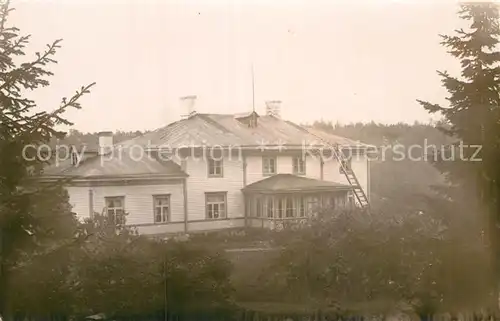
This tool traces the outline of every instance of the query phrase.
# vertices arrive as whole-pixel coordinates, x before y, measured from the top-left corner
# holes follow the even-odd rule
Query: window
[[[222,158],[209,158],[208,161],[208,176],[211,177],[222,177],[223,175],[223,163]]]
[[[311,215],[316,213],[318,209],[319,205],[319,198],[315,196],[313,196],[309,198],[308,203],[308,210]]]
[[[285,207],[286,209],[286,205],[285,203],[286,199],[282,198],[278,200],[278,213],[277,217],[279,218],[283,218],[284,217]]]
[[[106,210],[108,218],[111,222],[117,225],[121,225],[125,224],[125,220],[124,215],[125,215],[124,208],[124,198],[125,197],[122,196],[118,197],[105,197]]]
[[[226,217],[226,193],[206,193],[206,213],[207,219],[218,219]]]
[[[298,217],[305,217],[306,215],[305,201],[304,197],[301,197],[297,198],[297,211]]]
[[[297,175],[305,175],[306,173],[306,162],[304,157],[303,156],[293,157],[293,173]]]
[[[276,174],[276,164],[277,162],[276,157],[263,157],[262,161],[263,165],[263,175],[272,175]]]
[[[287,218],[291,218],[295,216],[294,214],[295,212],[295,205],[292,198],[291,197],[287,197],[286,200],[286,216]]]
[[[269,218],[273,218],[274,216],[274,201],[272,197],[270,197],[267,199],[266,206],[267,217]]]
[[[169,222],[170,220],[170,196],[168,195],[155,195],[154,197],[153,195],[154,213],[154,223],[162,223]]]
[[[262,205],[261,198],[259,197],[257,198],[256,199],[256,215],[257,217],[261,217],[262,215]]]

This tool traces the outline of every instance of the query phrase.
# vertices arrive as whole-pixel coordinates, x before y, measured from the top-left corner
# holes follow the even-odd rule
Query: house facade
[[[322,207],[341,207],[349,204],[368,205],[370,190],[369,146],[344,138],[300,126],[282,119],[279,114],[279,102],[268,102],[265,116],[254,112],[240,115],[195,113],[191,110],[183,119],[144,135],[115,145],[110,132],[100,133],[98,151],[75,149],[67,160],[51,166],[45,170],[45,179],[72,178],[67,188],[73,210],[79,218],[90,217],[96,213],[104,213],[119,223],[136,227],[141,234],[152,234],[188,233],[242,227],[274,228],[284,221],[304,219]],[[188,103],[193,103],[194,97],[187,97]],[[365,196],[366,204],[357,194]],[[341,151],[344,158],[335,157]]]

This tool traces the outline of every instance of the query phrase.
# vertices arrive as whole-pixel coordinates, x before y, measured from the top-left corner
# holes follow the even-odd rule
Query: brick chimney
[[[98,133],[98,139],[99,147],[98,154],[100,155],[104,155],[110,153],[113,147],[113,133],[110,131],[104,131]]]
[[[274,101],[266,101],[266,115],[268,116],[272,116],[277,118],[281,118],[281,101],[277,100],[272,100]]]
[[[195,115],[196,113],[195,107],[195,103],[198,96],[192,95],[188,96],[185,96],[180,98],[181,110],[183,114],[181,116],[182,119],[186,119],[191,117]]]

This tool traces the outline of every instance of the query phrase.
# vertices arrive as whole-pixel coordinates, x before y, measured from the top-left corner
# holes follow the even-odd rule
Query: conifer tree
[[[10,10],[8,2],[0,2],[0,290],[0,314],[6,320],[10,318],[7,299],[12,285],[9,281],[10,272],[19,266],[20,262],[32,259],[34,255],[38,255],[61,239],[70,236],[75,226],[66,195],[61,186],[46,186],[33,179],[43,171],[44,161],[36,156],[32,149],[26,150],[29,154],[23,156],[23,148],[29,144],[38,145],[48,143],[51,138],[64,135],[57,129],[57,125],[72,125],[63,115],[68,108],[80,108],[79,99],[83,94],[87,93],[93,84],[83,87],[70,98],[63,98],[61,105],[50,112],[41,111],[34,100],[28,99],[30,92],[38,88],[49,86],[48,77],[53,75],[47,68],[56,62],[54,56],[61,40],[53,42],[44,52],[37,52],[34,58],[20,64],[16,62],[25,55],[25,47],[29,41],[29,36],[21,36],[17,28],[7,26],[7,20]]]
[[[492,252],[493,268],[500,282],[500,224],[500,209],[498,205],[500,194],[500,81],[500,53],[498,49],[500,33],[498,6],[493,3],[463,4],[459,13],[461,18],[470,23],[468,30],[456,30],[453,36],[441,35],[443,45],[453,57],[459,60],[461,65],[461,75],[452,76],[447,72],[438,72],[444,87],[449,93],[448,99],[449,107],[417,100],[429,113],[441,113],[444,117],[447,127],[446,132],[461,142],[461,146],[451,148],[446,155],[441,155],[436,166],[449,177],[450,182],[464,187],[477,194],[478,203],[477,212],[484,215],[485,226]]]

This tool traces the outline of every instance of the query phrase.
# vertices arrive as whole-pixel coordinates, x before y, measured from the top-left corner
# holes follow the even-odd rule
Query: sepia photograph
[[[383,0],[99,0],[0,0],[0,321],[500,321],[500,2],[482,2]]]

